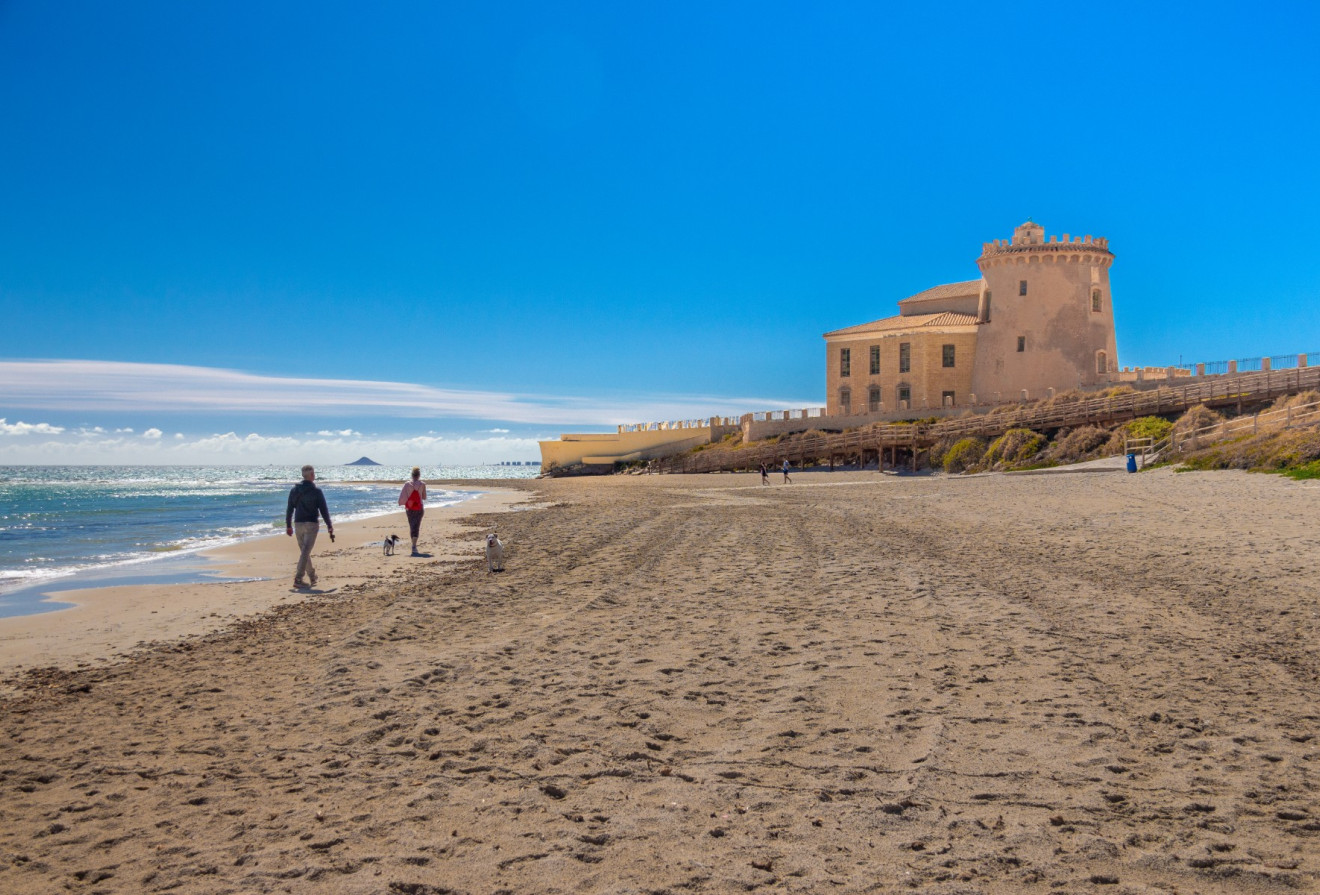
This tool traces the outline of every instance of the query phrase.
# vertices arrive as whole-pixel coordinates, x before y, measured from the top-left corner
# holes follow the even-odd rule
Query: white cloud
[[[135,429],[131,428],[118,428],[114,430],[115,434],[133,434]]]
[[[511,430],[500,428],[493,428],[485,431],[494,434],[508,434]]]
[[[364,454],[386,464],[434,466],[473,465],[504,460],[538,460],[540,450],[534,438],[443,436],[438,434],[342,438],[300,437],[231,431],[192,438],[177,433],[172,441],[80,432],[37,440],[27,439],[0,442],[0,464],[79,464],[92,463],[145,465],[224,464],[289,464],[294,467],[308,461],[324,466],[348,462]]]
[[[159,440],[163,434],[161,430],[153,427],[142,433],[142,437],[151,440]]]
[[[323,437],[350,437],[361,436],[361,433],[350,428],[338,431],[324,430],[320,430],[314,434]]]
[[[735,415],[750,411],[805,407],[819,403],[784,399],[640,395],[636,400],[571,398],[441,388],[401,382],[274,377],[206,367],[77,360],[0,361],[0,408],[32,408],[51,413],[56,411],[238,413],[304,414],[501,420],[521,423],[590,426],[669,420],[698,419],[718,414]]]
[[[0,418],[0,435],[57,435],[65,432],[64,428],[45,423],[30,424],[20,421],[11,424],[4,418]]]

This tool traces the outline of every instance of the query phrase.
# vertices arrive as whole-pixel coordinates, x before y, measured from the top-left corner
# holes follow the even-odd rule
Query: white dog
[[[394,554],[396,546],[400,539],[397,535],[390,535],[384,539],[383,546],[384,556],[390,556]]]
[[[485,550],[489,573],[504,570],[505,552],[504,545],[494,532],[486,536],[486,543]]]

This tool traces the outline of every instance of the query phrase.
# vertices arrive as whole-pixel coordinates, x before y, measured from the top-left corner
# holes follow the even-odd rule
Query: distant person
[[[299,589],[317,586],[318,578],[311,560],[311,554],[319,529],[318,516],[324,518],[331,541],[335,540],[333,528],[323,492],[314,483],[315,477],[314,466],[306,465],[301,468],[303,480],[293,487],[289,494],[286,511],[286,535],[296,536],[300,554],[292,587]]]
[[[420,480],[420,470],[417,466],[411,470],[411,478],[403,487],[398,499],[398,504],[404,506],[408,520],[412,545],[411,555],[415,557],[421,555],[417,548],[420,526],[424,511],[423,505],[427,495],[426,484]]]
[[[762,483],[764,485],[768,485],[768,469],[766,463],[762,462],[759,469]]]
[[[782,464],[783,483],[787,484],[792,482],[789,475],[791,466],[789,460],[785,458]]]

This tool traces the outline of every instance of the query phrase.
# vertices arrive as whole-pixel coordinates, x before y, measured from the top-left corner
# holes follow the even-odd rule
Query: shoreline
[[[468,549],[460,542],[465,529],[456,520],[477,513],[505,512],[527,495],[520,489],[473,481],[467,487],[480,490],[475,496],[450,505],[426,509],[418,547],[428,554],[420,559],[407,556],[407,522],[403,510],[338,522],[333,545],[323,527],[312,555],[322,586],[302,591],[292,590],[291,579],[298,552],[293,539],[279,532],[194,551],[191,556],[201,569],[184,582],[167,580],[157,583],[100,584],[48,591],[41,601],[68,605],[61,609],[0,618],[0,681],[10,680],[36,668],[80,668],[111,664],[147,648],[219,631],[242,619],[288,605],[337,595],[410,568],[467,558]],[[387,533],[404,537],[403,553],[385,558],[381,544]],[[432,483],[457,491],[454,481]]]
[[[216,552],[284,534],[283,528],[272,525],[265,532],[240,535],[216,534],[205,539],[219,542],[147,551],[108,562],[60,568],[20,584],[0,588],[0,602],[36,606],[52,604],[34,611],[5,614],[0,611],[0,620],[60,611],[77,602],[62,600],[57,595],[86,590],[97,590],[120,586],[187,585],[213,582],[222,577],[213,562]],[[336,526],[346,526],[399,512],[397,505],[377,509],[352,511],[335,517]],[[459,506],[479,497],[488,490],[445,487],[445,491],[464,495],[455,503],[434,506],[430,510],[436,512],[449,506]],[[324,484],[361,484],[392,487],[401,483],[383,480],[366,482],[339,481]],[[171,570],[171,565],[183,567]]]

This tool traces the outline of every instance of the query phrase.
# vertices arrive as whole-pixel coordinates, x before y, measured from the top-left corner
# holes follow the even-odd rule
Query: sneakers
[[[421,557],[423,554],[416,550],[413,550],[410,555],[413,557]]]
[[[318,578],[313,575],[310,579],[310,587],[315,588],[318,583]]]
[[[295,579],[292,585],[294,589],[308,589],[308,585],[303,582]]]

